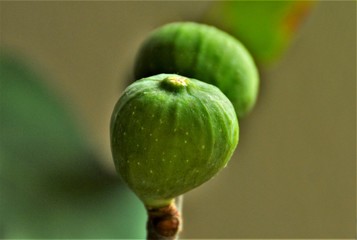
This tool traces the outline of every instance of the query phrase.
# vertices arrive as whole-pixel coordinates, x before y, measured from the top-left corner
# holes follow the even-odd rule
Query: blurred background
[[[138,1],[130,2],[19,2],[1,1],[0,6],[0,33],[1,37],[0,78],[0,238],[144,238],[146,215],[144,208],[138,200],[117,177],[111,157],[109,141],[109,121],[114,105],[132,77],[132,69],[137,50],[150,31],[166,23],[176,21],[197,21],[211,24],[231,33],[243,42],[254,57],[259,69],[261,80],[259,99],[252,113],[240,121],[240,143],[228,167],[212,180],[185,195],[183,212],[184,224],[182,238],[355,238],[356,230],[356,9],[356,1],[343,1],[309,2],[305,1],[275,2],[209,2],[201,1],[159,2]]]

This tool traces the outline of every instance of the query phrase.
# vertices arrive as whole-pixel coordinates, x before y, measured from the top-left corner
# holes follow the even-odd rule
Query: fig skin
[[[210,179],[226,166],[232,155],[238,143],[239,128],[238,121],[233,105],[217,87],[200,81],[173,74],[160,74],[136,81],[128,87],[118,101],[113,112],[111,122],[111,148],[117,172],[148,208],[155,208],[169,205],[174,198],[200,185]]]

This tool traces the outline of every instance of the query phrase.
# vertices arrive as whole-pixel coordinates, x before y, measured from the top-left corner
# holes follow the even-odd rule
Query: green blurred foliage
[[[44,79],[23,62],[11,55],[2,51],[0,57],[0,186],[0,238],[143,238],[145,234],[146,213],[142,204],[138,199],[120,180],[104,171],[98,163],[99,160],[92,151],[90,146],[60,101],[49,89],[44,86]]]
[[[224,1],[214,2],[212,6],[203,19],[204,22],[215,26],[226,31],[234,36],[244,44],[254,57],[258,64],[268,64],[278,60],[289,45],[293,38],[294,34],[315,2],[313,1],[301,1],[298,0],[294,1]]]

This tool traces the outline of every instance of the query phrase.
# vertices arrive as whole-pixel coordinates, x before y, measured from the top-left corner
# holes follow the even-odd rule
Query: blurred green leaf
[[[296,0],[294,1],[224,1],[214,2],[212,6],[205,16],[203,21],[209,24],[214,25],[231,34],[241,41],[248,49],[259,64],[266,64],[277,60],[288,46],[299,26],[315,2],[313,1],[302,1]]]
[[[145,225],[146,213],[142,204],[124,184],[101,168],[95,155],[68,113],[59,100],[44,85],[43,79],[27,65],[18,59],[1,51],[0,60],[0,198],[0,238],[143,238],[145,234]]]

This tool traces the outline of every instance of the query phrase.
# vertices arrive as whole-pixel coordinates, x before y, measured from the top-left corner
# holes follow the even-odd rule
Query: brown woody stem
[[[147,232],[147,240],[172,240],[177,239],[180,228],[181,219],[179,211],[178,211],[174,202],[169,205],[164,207],[147,209],[148,213]]]

